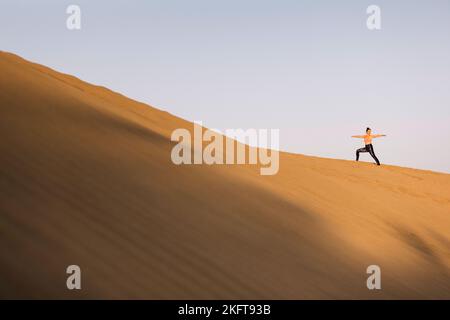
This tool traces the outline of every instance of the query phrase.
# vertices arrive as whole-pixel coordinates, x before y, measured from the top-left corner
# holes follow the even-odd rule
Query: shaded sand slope
[[[284,153],[280,155],[280,172],[274,176],[259,176],[259,166],[175,166],[170,159],[171,143],[169,137],[173,129],[181,127],[192,128],[190,123],[100,87],[94,86],[1,51],[0,56],[0,269],[0,298],[290,298],[450,298],[450,175],[390,166],[377,167],[371,164],[302,156]],[[82,267],[82,291],[67,291],[65,269],[70,263]],[[382,267],[382,291],[367,291],[365,269],[371,263]]]

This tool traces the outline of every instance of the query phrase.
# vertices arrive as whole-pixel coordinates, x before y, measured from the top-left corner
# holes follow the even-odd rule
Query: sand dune
[[[192,128],[191,123],[108,90],[27,61],[8,53],[0,52],[0,252],[0,298],[153,298],[157,299],[236,298],[302,299],[307,298],[343,299],[388,298],[450,298],[450,175],[413,169],[281,153],[279,174],[272,176],[261,176],[257,165],[214,166],[175,166],[170,159],[172,129],[183,127]],[[382,291],[369,291],[366,287],[366,267],[372,264],[380,265],[382,272]],[[82,268],[82,290],[67,291],[65,268],[75,263]]]

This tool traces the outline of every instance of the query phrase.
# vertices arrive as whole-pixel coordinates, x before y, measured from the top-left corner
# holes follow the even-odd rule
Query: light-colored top
[[[364,135],[355,135],[351,137],[358,138],[363,138],[364,140],[365,145],[371,144],[372,143],[372,139],[374,138],[383,137],[387,135],[381,134],[368,134]]]

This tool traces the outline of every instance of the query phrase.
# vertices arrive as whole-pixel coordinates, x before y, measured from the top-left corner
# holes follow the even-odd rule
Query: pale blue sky
[[[375,150],[382,163],[450,172],[450,0],[416,1],[352,1],[224,0],[98,1],[34,1],[0,0],[0,49],[14,53],[93,83],[105,86],[189,120],[201,120],[205,126],[216,128],[280,128],[281,149],[297,153],[353,160],[355,149],[361,146],[361,141],[349,138],[352,134],[362,134],[367,125],[376,133],[384,133],[389,136],[375,141]],[[66,7],[71,4],[80,5],[82,13],[82,30],[70,32],[66,27]],[[371,3],[381,7],[382,31],[369,31],[366,27],[366,9]],[[372,160],[365,154],[362,160]]]

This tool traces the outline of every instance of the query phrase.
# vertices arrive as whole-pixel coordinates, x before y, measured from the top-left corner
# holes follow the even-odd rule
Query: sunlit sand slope
[[[108,90],[24,60],[14,55],[0,52],[0,298],[147,298],[167,299],[224,298],[327,298],[450,298],[450,175],[391,166],[385,166],[281,153],[279,174],[272,176],[261,176],[256,165],[210,166],[206,165],[176,166],[171,162],[170,153],[173,146],[169,136],[176,127],[193,128],[191,123]],[[70,291],[66,289],[66,266],[78,264],[82,271],[82,289]],[[381,266],[382,290],[369,291],[366,286],[366,268],[373,264]]]

